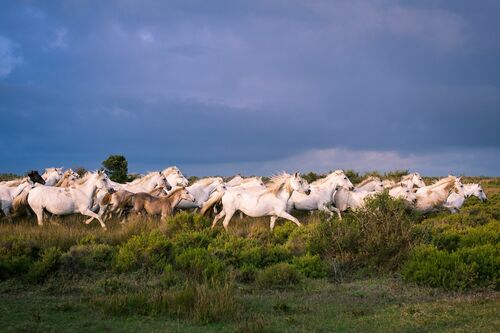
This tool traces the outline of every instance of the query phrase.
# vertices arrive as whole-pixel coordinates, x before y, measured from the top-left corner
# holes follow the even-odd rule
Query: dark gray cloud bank
[[[80,165],[95,169],[108,154],[119,153],[128,157],[131,170],[141,172],[176,164],[189,174],[271,173],[277,170],[326,170],[338,168],[352,168],[360,170],[407,168],[437,175],[456,173],[500,175],[500,65],[499,1],[93,1],[4,1],[0,6],[0,172],[22,172],[28,169],[62,165],[68,167]]]

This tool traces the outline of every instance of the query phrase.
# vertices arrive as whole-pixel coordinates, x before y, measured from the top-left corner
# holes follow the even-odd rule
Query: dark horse
[[[39,183],[44,185],[45,183],[44,179],[41,176],[36,170],[31,170],[27,175],[33,183]]]

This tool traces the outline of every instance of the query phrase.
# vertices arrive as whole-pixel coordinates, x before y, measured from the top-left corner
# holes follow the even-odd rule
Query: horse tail
[[[203,204],[201,209],[200,212],[201,215],[205,215],[207,211],[220,201],[225,193],[226,192],[218,192],[215,194],[204,203]]]
[[[12,203],[12,206],[13,212],[19,212],[20,209],[29,207],[28,206],[28,199],[29,191],[23,191],[21,194],[15,197]]]

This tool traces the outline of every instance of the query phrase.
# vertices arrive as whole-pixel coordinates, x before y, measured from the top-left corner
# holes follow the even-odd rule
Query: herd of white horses
[[[365,204],[367,199],[385,190],[393,197],[404,200],[408,206],[425,213],[444,208],[457,213],[468,196],[475,196],[481,200],[486,200],[486,196],[480,184],[462,184],[460,178],[450,175],[427,186],[417,171],[403,176],[399,182],[371,177],[354,186],[342,170],[337,170],[309,184],[299,173],[289,174],[285,172],[273,177],[266,184],[261,177],[244,178],[238,175],[227,181],[220,177],[210,177],[199,179],[189,186],[187,179],[177,167],[169,167],[162,171],[151,172],[133,181],[124,184],[113,182],[103,171],[89,172],[81,177],[70,169],[65,171],[61,168],[47,168],[41,176],[35,170],[26,177],[0,183],[0,195],[1,209],[6,219],[11,220],[21,214],[35,214],[39,225],[43,225],[45,212],[55,215],[82,214],[89,218],[84,222],[88,224],[95,219],[106,229],[105,221],[112,216],[123,218],[122,223],[126,222],[129,216],[144,214],[169,216],[177,209],[188,209],[199,210],[203,215],[214,210],[213,228],[221,218],[226,230],[233,215],[238,211],[251,217],[270,216],[270,227],[272,231],[278,218],[289,220],[300,226],[299,220],[292,215],[293,210],[313,211],[319,210],[341,219],[341,211],[361,209]]]

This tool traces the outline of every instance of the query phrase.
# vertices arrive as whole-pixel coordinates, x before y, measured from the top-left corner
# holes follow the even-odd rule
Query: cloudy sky
[[[128,158],[130,171],[141,172],[176,164],[187,174],[269,174],[279,170],[323,171],[340,168],[352,168],[360,171],[402,169],[417,170],[429,175],[462,174],[500,175],[500,37],[500,1],[232,1],[146,1],[119,0],[113,1],[1,1],[0,11],[0,172],[23,172],[29,169],[56,166],[97,168],[109,154],[123,154]]]

